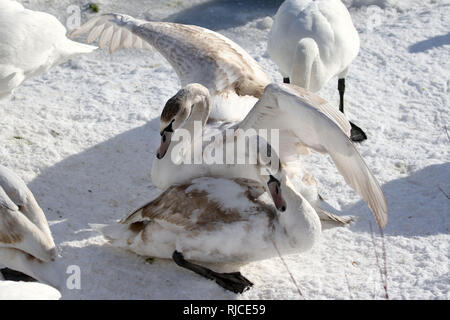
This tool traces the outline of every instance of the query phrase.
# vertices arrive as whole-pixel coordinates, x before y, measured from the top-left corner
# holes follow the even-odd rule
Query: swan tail
[[[345,225],[349,224],[355,221],[355,217],[349,216],[341,216],[342,212],[336,209],[327,202],[324,200],[319,195],[319,198],[316,203],[315,206],[316,211],[321,221],[324,221],[336,223],[342,226]]]
[[[90,225],[93,229],[99,233],[112,245],[116,247],[125,248],[129,248],[132,243],[134,243],[136,238],[149,222],[149,220],[144,220],[140,219],[140,215],[143,210],[138,210],[126,218],[122,220],[117,223],[109,225],[103,225],[99,224],[95,225]]]
[[[70,57],[78,55],[92,52],[98,48],[95,46],[90,45],[77,42],[67,39],[66,45],[64,48],[64,50],[68,55]]]
[[[354,222],[354,217],[349,216],[345,217],[339,216],[335,214],[329,212],[320,208],[317,208],[316,211],[321,221],[333,222],[343,226],[344,225],[351,224],[349,223]]]

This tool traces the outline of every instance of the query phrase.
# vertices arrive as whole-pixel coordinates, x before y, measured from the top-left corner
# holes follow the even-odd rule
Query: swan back
[[[299,42],[303,39],[311,39],[315,44],[318,50],[319,56],[314,65],[315,69],[311,76],[311,84],[307,89],[314,91],[320,90],[327,81],[332,77],[346,71],[349,65],[358,53],[360,43],[358,34],[354,26],[350,15],[344,4],[339,0],[286,0],[280,7],[275,16],[269,37],[267,50],[272,60],[278,65],[283,76],[291,78],[296,64],[301,64],[295,57],[298,49],[305,50],[304,46],[299,46]],[[303,55],[299,55],[303,59],[308,59]],[[304,87],[303,83],[294,83]],[[300,70],[301,73],[309,70]]]
[[[29,10],[24,8],[21,4],[11,0],[2,0],[0,3],[0,97],[8,95],[27,78],[34,76],[47,71],[54,66],[63,62],[75,55],[93,51],[96,47],[91,46],[79,43],[69,40],[66,36],[66,29],[55,17],[47,13]]]

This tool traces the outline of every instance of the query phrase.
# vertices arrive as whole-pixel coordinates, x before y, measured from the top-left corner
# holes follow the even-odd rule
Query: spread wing
[[[244,120],[239,124],[238,128],[245,129],[251,128],[258,129],[279,129],[290,137],[283,142],[283,135],[280,135],[280,145],[287,143],[291,145],[280,146],[280,158],[282,159],[291,155],[296,152],[295,143],[299,143],[320,152],[329,154],[345,180],[366,202],[373,213],[378,224],[383,228],[387,223],[387,204],[383,193],[376,179],[349,138],[350,128],[347,118],[330,105],[320,100],[316,96],[294,86],[271,84],[266,87],[263,95]]]
[[[207,87],[213,95],[233,90],[239,95],[252,95],[258,97],[262,94],[264,87],[270,82],[268,77],[255,60],[238,45],[222,35],[207,29],[196,26],[164,22],[152,22],[135,19],[127,15],[110,13],[101,15],[91,19],[79,28],[73,31],[71,36],[76,36],[88,32],[87,40],[88,44],[99,38],[98,44],[102,48],[109,45],[110,52],[112,53],[119,48],[154,48],[167,59],[176,72],[182,85],[185,86],[190,83],[199,83]]]

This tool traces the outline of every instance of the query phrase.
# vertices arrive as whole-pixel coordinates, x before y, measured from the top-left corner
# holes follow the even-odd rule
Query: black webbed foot
[[[227,290],[237,293],[241,293],[249,289],[253,286],[253,283],[243,276],[240,272],[224,273],[215,273],[214,271],[214,275],[216,283]]]
[[[366,140],[367,138],[366,134],[365,133],[361,128],[354,124],[355,123],[350,122],[351,126],[351,133],[350,137],[352,141],[356,142],[360,142]]]
[[[240,272],[224,273],[218,273],[212,270],[202,266],[186,261],[181,253],[175,250],[172,257],[176,264],[182,267],[190,270],[208,279],[217,281],[215,282],[225,289],[231,291],[235,293],[241,293],[249,289],[253,284],[253,283],[244,277]]]

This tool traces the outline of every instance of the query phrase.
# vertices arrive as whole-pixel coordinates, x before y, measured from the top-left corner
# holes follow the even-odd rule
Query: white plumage
[[[278,129],[280,133],[280,145],[279,156],[282,162],[295,163],[299,150],[304,150],[308,147],[331,156],[337,168],[347,182],[368,204],[380,226],[384,227],[387,222],[387,204],[383,193],[376,179],[349,138],[350,132],[350,124],[344,115],[320,97],[297,86],[271,83],[265,89],[264,93],[243,121],[230,128],[222,128],[218,135],[220,137],[226,129],[231,129],[236,137],[239,129],[245,131],[249,129]],[[162,137],[161,144],[157,156],[152,165],[152,183],[159,188],[164,189],[176,183],[184,183],[193,178],[207,175],[231,178],[244,178],[261,181],[258,167],[246,164],[222,164],[209,164],[203,161],[199,164],[186,163],[183,155],[179,150],[187,150],[171,142],[172,135],[171,131],[180,127],[188,131],[193,141],[212,140],[221,143],[224,139],[210,139],[195,130],[195,122],[206,123],[209,113],[209,95],[207,89],[198,84],[190,84],[169,100],[162,113],[160,125]],[[227,148],[226,144],[218,144],[218,148],[223,149],[225,155]],[[300,187],[309,192],[312,186],[305,185]],[[314,207],[317,199],[317,192],[314,200],[308,199]],[[305,173],[303,169],[299,178],[303,179]],[[227,139],[226,142],[234,143],[234,139]],[[206,150],[203,145],[203,155]],[[303,194],[308,193],[299,190]]]
[[[214,101],[211,114],[211,118],[219,120],[240,120],[244,117],[256,100],[262,93],[265,87],[271,81],[259,65],[247,52],[234,42],[220,34],[198,26],[178,24],[174,23],[139,20],[126,15],[110,13],[101,15],[91,19],[71,34],[72,37],[88,32],[87,40],[88,44],[99,38],[98,45],[103,48],[109,45],[110,52],[112,53],[119,48],[154,48],[167,59],[176,72],[183,87],[191,83],[199,83],[209,89]]]
[[[340,96],[339,110],[344,113],[345,79],[349,66],[358,53],[360,45],[359,37],[347,8],[340,0],[286,0],[277,11],[269,36],[267,50],[271,58],[278,66],[284,78],[284,82],[291,83],[317,93],[333,76],[338,76],[338,88]],[[351,123],[351,139],[358,142],[367,139],[365,132],[353,123]]]
[[[31,282],[0,281],[0,300],[57,300],[61,298],[60,292],[54,288],[47,285],[41,283]]]
[[[102,233],[109,239],[113,245],[133,251],[137,254],[161,258],[171,258],[174,249],[180,252],[188,259],[205,262],[248,262],[277,256],[272,240],[276,243],[282,254],[306,251],[318,241],[321,233],[321,224],[315,211],[304,197],[295,191],[287,176],[283,174],[281,178],[280,192],[286,202],[287,207],[284,212],[278,212],[273,205],[268,194],[256,183],[250,180],[204,177],[195,179],[185,184],[172,186],[155,199],[131,214],[117,225],[108,226],[101,229]]]
[[[247,179],[229,179],[206,177],[195,179],[185,184],[172,186],[151,202],[132,213],[116,225],[100,227],[100,231],[115,246],[129,250],[141,255],[162,258],[171,258],[180,266],[213,280],[226,289],[240,293],[251,287],[252,283],[238,272],[228,273],[219,273],[183,259],[212,263],[245,263],[277,256],[277,249],[284,255],[308,250],[318,241],[321,233],[321,224],[315,211],[304,197],[295,191],[286,174],[282,173],[280,181],[272,176],[266,178],[275,207],[267,194],[259,184]]]
[[[55,266],[56,253],[56,249],[50,229],[44,213],[39,206],[32,193],[25,184],[22,179],[15,174],[12,170],[0,165],[0,264],[14,270],[22,272],[40,281],[56,287],[61,286],[61,275]]]
[[[75,42],[66,38],[66,29],[55,17],[47,13],[34,11],[26,9],[18,2],[10,0],[0,0],[0,98],[10,94],[25,80],[31,77],[42,73],[76,55],[93,51],[96,47]]]
[[[269,37],[267,50],[271,58],[279,67],[284,78],[289,77],[292,83],[314,92],[319,91],[334,75],[344,79],[350,64],[358,54],[360,43],[358,34],[353,24],[348,10],[340,0],[285,0],[276,13]]]

